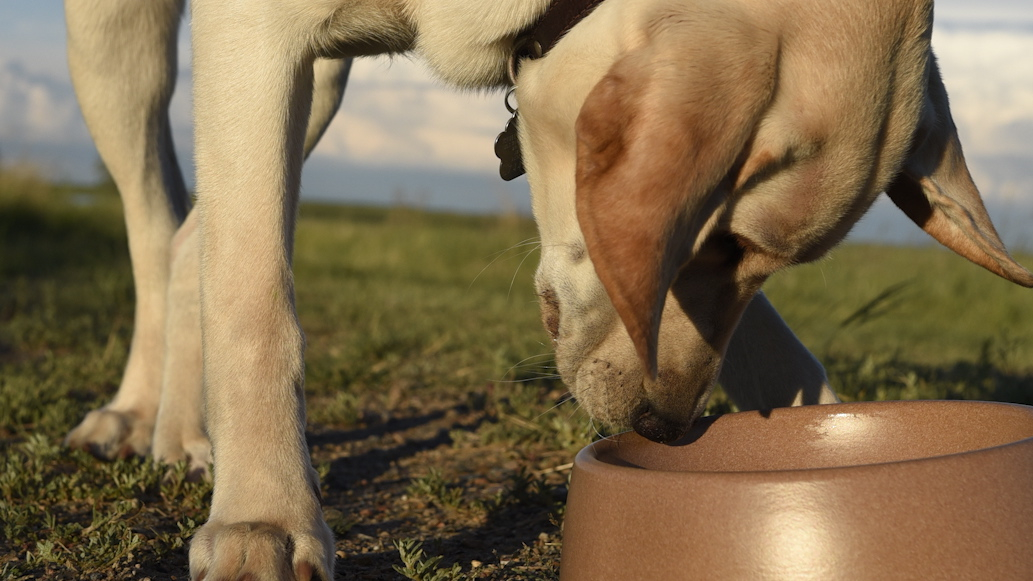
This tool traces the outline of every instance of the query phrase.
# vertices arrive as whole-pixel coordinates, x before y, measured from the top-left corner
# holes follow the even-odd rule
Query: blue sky
[[[457,94],[431,79],[418,61],[366,59],[357,64],[341,110],[306,168],[303,189],[305,198],[391,203],[398,200],[422,206],[479,212],[530,208],[525,181],[505,183],[498,179],[492,143],[508,117],[499,95]],[[1033,177],[1033,0],[943,0],[937,3],[937,23],[933,40],[972,170],[1008,240],[1033,249],[1033,244]],[[0,154],[5,160],[30,159],[57,177],[92,180],[96,154],[80,117],[66,69],[62,2],[56,0],[5,0],[0,6]],[[183,41],[180,48],[181,81],[173,102],[172,119],[181,159],[189,172],[192,153],[189,90],[189,44]],[[895,240],[919,240],[922,236],[881,204],[857,231],[863,237],[885,237]],[[184,23],[184,38],[189,34],[189,21]]]

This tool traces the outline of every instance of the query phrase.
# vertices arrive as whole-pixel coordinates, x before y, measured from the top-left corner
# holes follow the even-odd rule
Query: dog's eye
[[[784,261],[777,260],[768,252],[748,238],[735,233],[721,232],[710,236],[699,251],[685,267],[710,272],[737,272],[737,276],[753,277],[758,276],[765,277],[784,265]]]
[[[708,268],[735,269],[743,260],[752,244],[737,235],[729,233],[720,233],[710,236],[692,261]]]

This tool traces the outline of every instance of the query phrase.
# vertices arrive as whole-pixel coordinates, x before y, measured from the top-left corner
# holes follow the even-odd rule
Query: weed
[[[443,508],[459,508],[463,501],[464,491],[462,487],[449,484],[438,469],[432,468],[426,475],[413,479],[407,490],[410,495],[423,497],[433,501]]]
[[[421,543],[412,539],[404,539],[394,543],[404,566],[393,565],[394,570],[413,581],[461,581],[467,578],[462,572],[460,564],[453,564],[451,568],[445,569],[438,567],[444,556],[437,556],[429,557],[424,554]]]

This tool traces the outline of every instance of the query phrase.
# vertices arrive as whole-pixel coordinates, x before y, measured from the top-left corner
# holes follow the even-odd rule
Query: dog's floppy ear
[[[653,29],[646,44],[623,55],[591,91],[576,122],[577,145],[576,200],[578,218],[594,268],[633,341],[647,376],[656,379],[659,322],[666,295],[682,266],[691,258],[698,235],[724,194],[726,177],[740,154],[773,91],[777,48],[776,39],[739,27],[731,19],[688,22],[682,20],[666,29]]]
[[[1026,287],[1033,287],[1033,275],[1010,256],[990,220],[978,190],[969,173],[954,123],[949,110],[947,95],[935,62],[930,60],[929,85],[922,118],[911,152],[900,174],[886,191],[889,197],[917,224],[938,241],[958,254],[1006,279]]]

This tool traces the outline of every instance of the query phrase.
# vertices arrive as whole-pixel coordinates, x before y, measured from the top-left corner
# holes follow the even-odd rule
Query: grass
[[[825,362],[834,386],[844,399],[984,399],[1033,404],[1033,292],[996,277],[939,247],[905,248],[847,244],[835,250],[828,259],[775,275],[764,289],[800,338]],[[1017,255],[1021,263],[1033,268],[1033,260],[1027,255]]]
[[[474,217],[424,213],[416,210],[306,205],[301,210],[295,261],[299,314],[307,336],[307,392],[313,461],[322,475],[326,517],[338,538],[338,566],[341,579],[556,579],[565,486],[572,455],[594,437],[594,429],[553,374],[550,344],[539,322],[531,280],[535,256],[533,223],[516,217]],[[133,293],[119,201],[111,188],[53,185],[26,168],[5,168],[0,181],[0,579],[185,579],[188,537],[206,519],[210,485],[188,482],[183,465],[167,469],[138,458],[106,463],[60,447],[61,438],[89,410],[104,404],[118,386],[131,332]],[[827,365],[832,382],[845,399],[944,398],[989,399],[1033,403],[1033,292],[1010,285],[938,248],[844,246],[822,261],[775,276],[765,290],[800,336]],[[711,409],[730,409],[719,392]]]

